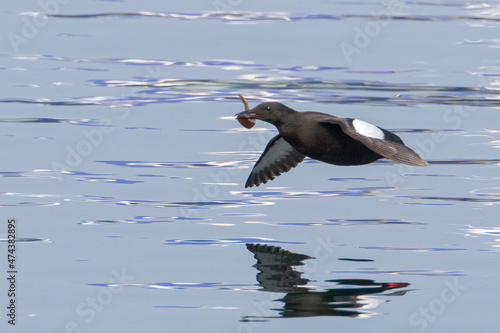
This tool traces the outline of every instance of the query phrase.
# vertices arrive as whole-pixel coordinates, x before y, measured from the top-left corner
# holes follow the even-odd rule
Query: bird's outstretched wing
[[[424,160],[414,151],[405,145],[399,136],[393,133],[379,127],[358,119],[329,117],[327,114],[319,119],[320,123],[333,124],[339,125],[344,133],[364,144],[368,148],[380,155],[388,159],[404,164],[418,166],[428,166],[429,164]]]
[[[296,150],[279,135],[278,135],[271,139],[259,159],[256,163],[249,176],[245,185],[246,188],[254,186],[258,186],[263,183],[266,183],[283,173],[288,172],[290,169],[295,167],[302,162],[305,156]]]

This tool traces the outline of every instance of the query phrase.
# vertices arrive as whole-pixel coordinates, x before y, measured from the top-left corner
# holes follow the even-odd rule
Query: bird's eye
[[[271,108],[269,106],[266,108],[268,112],[269,110],[270,112]]]

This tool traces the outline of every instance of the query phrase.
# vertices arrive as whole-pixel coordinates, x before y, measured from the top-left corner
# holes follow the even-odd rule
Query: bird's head
[[[244,111],[237,114],[237,118],[244,127],[250,128],[254,126],[251,123],[252,119],[254,124],[256,119],[258,119],[272,124],[278,126],[282,123],[284,118],[288,113],[293,111],[284,105],[280,103],[274,102],[266,102],[259,105],[252,109],[249,108]],[[252,125],[247,127],[245,124]]]

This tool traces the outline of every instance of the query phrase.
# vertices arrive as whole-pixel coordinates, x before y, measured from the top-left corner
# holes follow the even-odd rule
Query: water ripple
[[[393,83],[364,80],[323,80],[312,78],[249,74],[241,75],[239,80],[200,80],[170,79],[135,81],[111,80],[93,80],[93,84],[109,87],[145,87],[154,89],[145,90],[140,93],[158,96],[149,103],[228,100],[239,102],[234,91],[243,91],[248,101],[262,102],[268,101],[287,102],[297,102],[316,101],[320,103],[361,104],[403,105],[408,106],[427,103],[434,104],[462,104],[480,106],[500,105],[500,101],[496,89],[489,88],[454,86],[438,86],[410,83]],[[351,93],[355,91],[378,92],[398,92],[398,95],[391,94],[387,96],[359,95],[341,95],[340,92]],[[146,103],[147,98],[143,97],[132,103]],[[416,93],[422,91],[426,93]]]
[[[240,102],[235,93],[242,92],[249,101],[261,102],[274,101],[286,103],[314,101],[320,103],[383,105],[392,106],[411,106],[423,104],[467,105],[482,106],[499,106],[498,88],[494,84],[486,87],[442,86],[411,82],[401,82],[397,83],[371,80],[327,80],[311,77],[271,74],[259,74],[253,73],[241,75],[233,80],[184,79],[180,78],[137,78],[133,80],[102,79],[89,81],[90,84],[103,87],[132,87],[145,88],[138,94],[115,96],[88,96],[57,99],[47,98],[30,99],[26,98],[2,98],[0,102],[7,103],[22,103],[61,106],[140,106],[157,103],[213,102],[224,101]],[[16,57],[21,60],[48,60],[72,62],[112,63],[132,65],[186,66],[215,67],[222,69],[276,72],[316,72],[320,71],[346,69],[342,67],[314,66],[307,65],[299,66],[285,66],[261,64],[242,60],[210,60],[190,62],[180,61],[136,59],[81,59],[47,55],[30,55]],[[497,68],[490,68],[474,75],[488,76],[498,74]],[[36,121],[50,121],[41,119]]]
[[[371,250],[385,250],[406,251],[426,252],[433,251],[452,251],[467,250],[464,248],[414,248],[408,247],[410,248],[396,247],[377,247],[379,246],[371,247],[367,246],[363,246],[359,248],[361,248]]]
[[[423,200],[437,200],[455,202],[471,202],[480,203],[495,204],[500,203],[500,198],[481,198],[459,197],[448,197],[428,196],[400,196],[404,198]]]
[[[480,235],[499,236],[500,236],[500,227],[485,228],[483,227],[472,227],[468,229],[464,229],[467,233]]]
[[[0,172],[0,177],[7,178],[21,178],[44,179],[53,179],[58,178],[58,172],[54,170],[38,169],[40,170],[24,171],[6,171]]]
[[[180,309],[201,309],[220,310],[235,310],[240,308],[238,307],[217,306],[196,306],[176,305],[153,305],[154,308],[162,308],[173,309],[171,308]],[[235,289],[234,287],[230,287],[228,288],[221,288],[221,290],[228,290],[226,289],[233,290],[241,290],[241,288],[239,288]]]
[[[185,162],[157,162],[135,161],[104,161],[106,160],[95,161],[97,162],[124,167],[147,168],[200,168],[204,167],[227,168],[247,168],[247,165],[255,161],[254,159],[249,160],[231,161],[207,161]]]
[[[342,19],[366,19],[373,20],[375,15],[351,14],[341,14],[337,15],[329,14],[299,14],[284,12],[260,12],[226,11],[211,11],[200,13],[166,12],[150,12],[142,11],[140,12],[113,12],[101,13],[79,14],[49,14],[41,12],[23,12],[19,15],[29,16],[58,18],[69,19],[85,19],[108,18],[145,18],[152,17],[157,18],[186,20],[190,21],[195,20],[216,20],[225,23],[233,24],[256,23],[261,23],[274,21],[291,22],[297,22],[309,20],[325,20],[334,21]],[[448,15],[388,15],[384,17],[385,20],[426,21],[475,21],[500,22],[500,19],[495,16],[481,16],[477,15],[473,16],[459,15],[452,16]]]
[[[281,222],[275,223],[267,222],[263,222],[263,224],[277,225],[286,226],[344,226],[367,225],[388,225],[386,224],[395,225],[425,225],[428,223],[418,222],[413,222],[400,219],[327,219],[326,222]],[[245,222],[248,223],[253,223],[258,224],[262,222]]]
[[[64,123],[73,125],[88,126],[110,127],[109,125],[103,124],[100,120],[96,119],[75,119],[53,118],[0,118],[0,122],[7,123]]]
[[[494,238],[489,241],[485,243],[492,248],[484,249],[480,250],[483,251],[500,252],[500,243],[499,245],[500,237],[500,227],[483,227],[468,226],[468,228],[462,230],[465,235],[470,237],[487,236]]]
[[[303,242],[299,242],[281,241],[267,238],[257,237],[244,237],[240,238],[216,239],[197,239],[193,240],[183,239],[178,239],[166,240],[164,244],[167,245],[219,245],[255,243],[292,244],[306,244]]]
[[[386,270],[364,269],[357,269],[359,270],[347,271],[331,271],[331,273],[336,273],[357,274],[361,273],[368,274],[383,274],[406,275],[413,275],[434,276],[463,276],[467,275],[460,271],[453,271],[431,270],[392,270],[394,271]]]
[[[399,224],[397,225],[404,224],[425,225],[428,223],[420,222],[413,222],[400,219],[328,219],[329,223],[333,225],[368,225],[391,224]]]
[[[234,284],[219,282],[160,282],[156,283],[136,283],[132,284],[112,283],[97,283],[87,284],[90,286],[108,287],[125,286],[129,286],[153,289],[189,289],[193,288],[200,289],[230,290],[258,290],[258,287],[252,284]]]
[[[104,182],[114,184],[131,184],[142,183],[143,181],[130,180],[126,179],[109,177],[109,174],[94,174],[85,172],[75,171],[57,170],[53,170],[39,169],[41,170],[23,171],[8,171],[0,172],[0,177],[7,178],[21,178],[44,179],[58,179],[62,180],[62,177],[72,179],[77,181],[86,182]]]
[[[105,176],[110,176],[107,174],[94,174],[85,172],[73,171],[63,171],[63,174],[68,177],[77,181],[86,182],[101,182],[113,184],[126,184],[128,185],[133,184],[142,183],[145,181],[141,181],[129,180],[120,178],[104,177]]]
[[[0,208],[17,207],[24,207],[29,206],[29,207],[33,206],[37,207],[46,206],[57,206],[62,204],[59,202],[18,202],[20,203],[8,204],[0,204]]]
[[[233,208],[235,207],[248,206],[273,205],[273,202],[268,202],[252,200],[225,200],[203,201],[175,201],[171,202],[167,201],[138,200],[137,200],[121,200],[116,202],[117,205],[134,206],[146,207],[167,208],[175,208],[198,209],[202,209],[222,207]]]
[[[360,177],[356,177],[358,178],[329,178],[326,180],[335,181],[343,182],[360,181],[364,181],[362,182],[369,181],[380,181],[380,179],[372,179]]]
[[[245,83],[244,80],[249,81],[257,85],[264,85],[269,87],[279,89],[305,89],[342,90],[387,91],[391,92],[412,91],[450,92],[460,96],[472,92],[480,94],[496,95],[492,90],[483,88],[460,86],[439,86],[421,83],[394,83],[381,81],[367,80],[322,80],[315,78],[294,77],[286,76],[262,74],[246,74],[239,76],[239,80],[227,81],[212,81],[213,84],[221,83],[227,85],[232,84],[236,86],[240,84]],[[190,85],[197,84],[195,80],[187,80],[186,85]],[[174,88],[176,79],[165,79],[167,82],[172,81]],[[157,83],[161,86],[163,79]]]
[[[307,65],[298,65],[290,66],[274,65],[258,64],[253,61],[232,59],[214,59],[198,61],[182,61],[155,59],[125,58],[102,58],[98,59],[84,58],[74,58],[70,57],[49,55],[32,54],[28,55],[16,56],[15,58],[19,60],[38,61],[38,60],[70,62],[79,63],[114,64],[134,66],[171,66],[194,67],[213,67],[225,70],[248,70],[271,71],[311,72],[335,70],[344,70],[348,67],[317,66]],[[126,86],[138,84],[143,86],[143,81],[131,81],[109,80],[110,84],[116,83],[120,85],[125,84]],[[169,86],[167,80],[162,80],[162,85],[166,87]],[[397,73],[390,70],[389,73]]]
[[[47,194],[14,193],[8,192],[4,192],[0,194],[2,195],[17,197],[42,198],[58,198],[60,201],[52,202],[21,202],[13,204],[6,204],[0,205],[0,207],[12,207],[35,206],[49,206],[60,205],[64,202],[100,203],[108,203],[123,206],[153,207],[156,208],[174,208],[197,209],[205,209],[221,207],[230,208],[269,205],[274,205],[274,203],[269,201],[261,201],[249,199],[245,199],[204,201],[165,201],[145,200],[121,199],[114,197],[87,195],[69,195]],[[178,217],[175,220],[189,219],[188,218]],[[128,220],[119,220],[119,223],[126,223]],[[87,221],[89,225],[97,221]],[[139,216],[133,219],[138,223]]]
[[[201,218],[180,217],[160,216],[136,216],[130,219],[112,220],[83,220],[77,224],[84,225],[98,225],[121,224],[141,224],[164,223],[168,223],[180,221],[202,221],[207,219]]]
[[[25,98],[2,98],[0,102],[7,103],[22,103],[61,106],[90,106],[94,105],[111,107],[124,106],[141,106],[157,103],[181,103],[230,101],[240,103],[236,96],[237,92],[243,93],[249,101],[260,102],[273,101],[287,103],[313,101],[319,103],[382,105],[387,106],[413,106],[423,104],[491,106],[500,105],[497,87],[493,83],[487,87],[443,86],[412,82],[389,82],[370,80],[328,80],[315,77],[307,77],[288,75],[283,73],[315,72],[330,70],[346,70],[346,67],[313,66],[309,65],[295,66],[288,66],[261,64],[243,60],[209,60],[189,62],[183,61],[139,59],[82,59],[48,55],[27,55],[15,57],[20,60],[46,60],[70,62],[88,62],[100,64],[109,63],[131,65],[183,66],[214,67],[226,70],[240,70],[265,71],[269,73],[255,73],[241,75],[232,80],[186,79],[180,78],[137,78],[133,80],[101,79],[89,80],[90,84],[103,87],[136,87],[145,89],[136,93],[117,96],[78,96],[58,99],[46,98],[31,99]],[[470,74],[483,76],[498,75],[498,67],[484,68],[481,72]],[[394,74],[394,71],[387,71],[388,74]],[[41,119],[36,121],[50,121]]]
[[[16,242],[23,242],[30,243],[34,242],[39,243],[37,242],[44,243],[52,243],[54,242],[49,239],[33,238],[16,238]],[[8,242],[8,238],[0,238],[0,242]]]
[[[395,190],[398,188],[394,187],[362,187],[360,188],[348,188],[344,190],[332,191],[334,190],[320,191],[231,191],[230,195],[241,195],[244,197],[268,199],[294,199],[315,198],[322,197],[345,196],[367,196],[376,195],[382,191]]]
[[[465,40],[461,42],[457,43],[460,44],[464,45],[481,46],[485,46],[489,48],[500,48],[500,39],[481,39],[479,40]]]

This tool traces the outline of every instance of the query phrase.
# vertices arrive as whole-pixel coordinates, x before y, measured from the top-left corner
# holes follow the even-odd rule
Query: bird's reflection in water
[[[312,291],[306,287],[309,280],[302,277],[302,273],[295,270],[291,266],[304,265],[303,261],[309,259],[315,259],[309,256],[290,252],[279,247],[257,244],[246,244],[249,251],[253,253],[257,262],[254,266],[259,271],[256,278],[263,291],[286,293],[284,297],[278,300],[284,303],[283,309],[272,309],[279,312],[279,317],[341,316],[358,317],[371,315],[365,310],[374,308],[382,302],[364,295],[378,294],[391,289],[407,287],[410,283],[388,282],[376,282],[372,280],[360,279],[340,279],[324,281],[330,283],[335,283],[335,288],[318,291]],[[277,316],[263,316],[259,318],[254,316],[248,316],[241,319],[243,321],[259,321]],[[407,291],[398,291],[391,295],[404,295]]]

